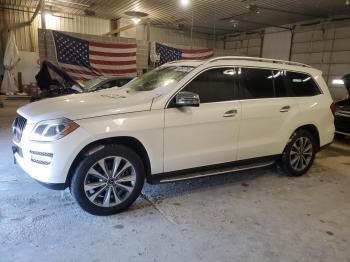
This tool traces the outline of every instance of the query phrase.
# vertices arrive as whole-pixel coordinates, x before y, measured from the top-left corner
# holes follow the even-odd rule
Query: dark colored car
[[[126,84],[131,81],[134,77],[122,76],[116,76],[110,77],[100,76],[87,81],[84,85],[84,92],[91,92],[109,88],[114,87],[120,87]]]
[[[88,81],[83,85],[79,83],[72,78],[64,71],[60,68],[48,61],[44,61],[39,72],[36,76],[37,83],[41,91],[41,92],[38,96],[34,96],[31,98],[31,102],[39,100],[46,98],[54,97],[71,94],[97,91],[103,89],[114,87],[120,87],[124,85],[134,78],[130,76],[114,76],[110,77],[100,76],[92,79]]]
[[[348,99],[343,100],[336,103],[335,122],[336,134],[345,135],[350,136],[350,74],[343,76],[343,78],[344,84],[349,94]]]

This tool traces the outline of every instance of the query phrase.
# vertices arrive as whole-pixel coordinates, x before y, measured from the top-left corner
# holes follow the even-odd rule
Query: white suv
[[[332,142],[335,130],[333,120],[334,105],[321,72],[306,65],[286,61],[244,57],[220,57],[205,61],[179,61],[166,64],[130,82],[124,87],[84,94],[71,95],[49,99],[26,105],[18,110],[18,115],[13,125],[13,150],[16,162],[34,179],[54,189],[63,189],[70,187],[71,193],[82,208],[91,214],[104,215],[116,213],[128,208],[139,196],[145,180],[152,184],[220,174],[278,164],[290,175],[298,176],[306,173],[312,164],[316,153],[320,148]]]

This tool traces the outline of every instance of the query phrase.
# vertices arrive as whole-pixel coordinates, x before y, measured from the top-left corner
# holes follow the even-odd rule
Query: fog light
[[[53,156],[53,154],[51,153],[44,152],[30,151],[31,157],[31,161],[35,163],[45,165],[49,165],[51,163]]]

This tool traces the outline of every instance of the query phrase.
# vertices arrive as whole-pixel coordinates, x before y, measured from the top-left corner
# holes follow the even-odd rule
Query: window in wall
[[[200,98],[200,103],[206,103],[227,101],[236,100],[235,96],[234,87],[234,80],[237,73],[234,68],[214,68],[216,69],[211,69],[204,72],[198,76],[187,85],[184,90],[198,94]]]

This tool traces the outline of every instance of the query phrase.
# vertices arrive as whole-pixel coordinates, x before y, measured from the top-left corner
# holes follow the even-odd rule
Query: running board
[[[219,169],[204,171],[199,171],[192,173],[177,175],[166,175],[168,176],[162,175],[158,176],[158,183],[164,183],[180,181],[187,180],[204,177],[219,175],[229,173],[259,168],[270,166],[276,162],[274,161],[264,161],[266,162],[262,162],[251,164],[243,165],[232,167],[228,167]]]
[[[350,136],[350,133],[343,132],[339,131],[335,131],[336,134],[345,135],[346,136]]]

